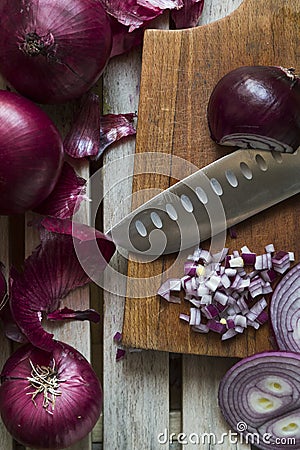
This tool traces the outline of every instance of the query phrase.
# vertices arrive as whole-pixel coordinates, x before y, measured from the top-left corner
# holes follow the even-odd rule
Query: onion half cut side
[[[300,355],[292,352],[264,352],[243,359],[233,366],[224,376],[220,384],[218,398],[222,414],[228,423],[241,437],[245,443],[254,444],[258,449],[267,450],[271,448],[276,450],[290,448],[294,450],[300,449]]]
[[[270,318],[275,338],[279,349],[282,350],[292,351],[300,353],[300,264],[297,264],[285,274],[276,287],[272,296],[270,307]]]

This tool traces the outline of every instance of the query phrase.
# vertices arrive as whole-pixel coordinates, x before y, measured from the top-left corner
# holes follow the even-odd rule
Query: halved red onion
[[[253,444],[260,449],[265,450],[273,449],[280,450],[291,448],[300,450],[300,380],[299,376],[300,368],[300,354],[288,352],[264,352],[243,359],[233,366],[225,375],[220,383],[218,396],[220,409],[224,417],[232,429],[243,437],[243,442]]]
[[[84,356],[71,346],[56,340],[51,351],[45,352],[29,344],[21,347],[11,355],[3,367],[1,375],[0,400],[0,411],[3,422],[8,430],[15,439],[27,447],[38,449],[61,449],[71,446],[83,438],[91,431],[99,417],[102,406],[102,391],[100,383],[93,369]]]
[[[285,152],[295,152],[300,144],[300,86],[299,77],[295,74],[293,69],[286,69],[281,67],[263,66],[242,66],[233,70],[220,79],[213,90],[209,100],[207,113],[209,127],[212,139],[221,145],[236,146],[243,148],[252,148]]]
[[[297,264],[284,275],[277,285],[272,296],[270,306],[270,318],[275,338],[278,346],[280,350],[300,352],[300,264]]]
[[[90,245],[96,241],[102,256],[102,262],[97,253],[97,266],[94,270],[103,271],[115,250],[115,245],[109,237],[85,225],[79,224],[74,225],[71,220],[66,220],[50,218],[44,218],[41,223],[41,243],[29,257],[25,260],[23,272],[19,273],[11,269],[11,281],[10,304],[13,317],[20,329],[32,344],[47,351],[51,351],[54,347],[53,335],[44,330],[41,323],[42,313],[51,314],[59,308],[62,299],[71,291],[88,283],[90,279],[83,269],[78,260],[74,247],[73,239],[78,240],[82,248],[82,252],[88,260],[93,259],[93,254]]]

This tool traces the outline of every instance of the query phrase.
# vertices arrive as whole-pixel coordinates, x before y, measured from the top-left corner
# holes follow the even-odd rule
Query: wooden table
[[[87,323],[73,323],[54,329],[56,338],[64,340],[79,349],[93,364],[103,384],[104,394],[103,414],[93,433],[81,442],[73,446],[72,450],[127,450],[192,449],[215,450],[219,449],[238,450],[249,448],[246,444],[225,441],[219,442],[223,433],[228,432],[228,427],[218,411],[217,394],[219,382],[224,373],[236,361],[232,359],[170,354],[166,352],[143,351],[127,352],[126,357],[116,363],[116,345],[113,341],[114,334],[122,329],[124,298],[93,285],[91,287],[79,290],[69,298],[72,304],[87,306],[90,301],[95,308],[103,310],[103,324],[90,327]],[[121,113],[137,111],[141,62],[141,48],[111,60],[97,89],[103,93],[103,113]],[[103,164],[108,165],[119,159],[113,166],[116,170],[107,172],[104,178],[105,195],[104,200],[103,226],[106,231],[130,210],[132,159],[126,157],[134,154],[135,140],[129,139],[110,148],[105,155]],[[26,227],[23,219],[2,218],[0,239],[1,259],[8,267],[12,262],[19,264],[38,242],[34,232]],[[243,0],[205,0],[205,6],[200,25],[216,20],[228,14],[240,5]],[[20,450],[24,448],[14,443],[1,423],[0,432],[0,450]],[[71,114],[70,108],[61,107],[53,115],[64,133]],[[126,288],[124,278],[104,279],[104,286],[113,286],[112,292],[120,292]],[[126,273],[126,259],[115,255],[112,264],[116,271]],[[12,350],[11,344],[1,338],[1,366]],[[129,175],[119,190],[110,188],[124,175],[124,170]],[[84,163],[77,167],[82,176],[88,176],[88,166]],[[159,19],[158,26],[168,28],[167,16]],[[82,219],[87,222],[88,209],[82,211]],[[199,437],[200,444],[193,443]],[[214,435],[204,437],[210,433]]]

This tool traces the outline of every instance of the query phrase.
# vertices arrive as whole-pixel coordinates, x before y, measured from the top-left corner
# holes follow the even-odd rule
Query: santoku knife
[[[109,232],[116,244],[130,251],[138,254],[158,256],[162,254],[172,253],[195,246],[208,238],[225,233],[228,228],[258,213],[263,210],[300,192],[300,151],[290,154],[251,149],[242,149],[233,152],[217,160],[180,181],[151,199],[133,211],[113,227]]]

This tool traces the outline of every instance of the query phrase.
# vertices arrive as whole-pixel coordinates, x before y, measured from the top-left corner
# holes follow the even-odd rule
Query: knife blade
[[[135,254],[157,256],[176,252],[190,248],[209,238],[216,236],[225,235],[228,228],[300,192],[300,178],[299,174],[300,160],[300,151],[290,154],[251,149],[239,149],[215,161],[185,178],[157,195],[134,210],[113,227],[108,233],[117,245]]]

